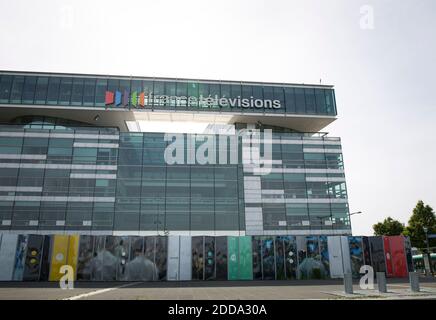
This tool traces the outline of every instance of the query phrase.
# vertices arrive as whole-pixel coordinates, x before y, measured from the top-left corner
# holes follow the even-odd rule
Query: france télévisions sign
[[[213,97],[209,96],[205,97],[201,94],[199,97],[191,96],[180,96],[158,95],[153,94],[153,92],[148,93],[142,92],[130,92],[126,90],[124,92],[118,91],[106,91],[105,96],[105,106],[127,107],[131,106],[135,108],[142,108],[153,105],[156,106],[177,106],[200,107],[243,108],[270,109],[277,109],[281,108],[281,101],[273,99],[257,99],[253,97],[247,98],[242,98],[239,96],[233,98],[227,97],[220,97],[216,95]]]

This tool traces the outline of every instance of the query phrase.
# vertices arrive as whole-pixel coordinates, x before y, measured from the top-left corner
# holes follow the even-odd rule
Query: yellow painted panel
[[[67,235],[54,235],[53,240],[50,272],[49,281],[59,281],[62,276],[59,271],[60,271],[61,266],[65,265],[67,261],[68,246],[69,238]]]
[[[74,280],[76,280],[77,266],[79,247],[79,240],[80,236],[78,235],[71,235],[69,238],[69,244],[67,260],[67,264],[71,266],[73,268],[74,272]]]

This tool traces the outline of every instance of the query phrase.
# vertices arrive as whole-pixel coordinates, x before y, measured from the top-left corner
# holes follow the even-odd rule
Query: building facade
[[[128,237],[129,250],[133,250],[131,237],[165,239],[160,245],[168,251],[172,237],[189,238],[190,254],[193,258],[196,237],[201,240],[204,249],[208,238],[226,239],[226,248],[244,246],[245,236],[253,249],[254,237],[271,237],[273,257],[277,240],[285,250],[285,240],[316,237],[317,250],[328,243],[326,236],[346,236],[351,234],[344,168],[340,138],[329,136],[321,130],[337,117],[333,86],[223,81],[0,71],[0,233],[7,235],[38,235],[56,237],[80,235],[77,246],[97,248],[113,240],[96,240]],[[257,258],[250,254],[250,265]],[[214,252],[218,241],[213,240]]]
[[[16,73],[2,71],[0,81],[0,100],[2,111],[0,133],[0,226],[1,230],[108,232],[115,234],[151,235],[164,233],[225,235],[274,234],[346,234],[350,232],[346,187],[340,139],[318,132],[301,132],[301,128],[319,129],[337,116],[332,87],[261,84],[187,80]],[[244,157],[255,149],[238,131],[249,128],[261,130],[270,129],[271,162],[268,174],[259,174],[251,163],[244,163]],[[206,129],[198,133],[182,133],[172,137],[164,132],[146,132],[148,124],[162,123],[163,119],[175,126],[182,121],[207,124]],[[165,160],[165,152],[176,136],[183,144],[183,161],[171,163]],[[211,156],[202,162],[195,157],[207,143]],[[257,148],[262,149],[266,140],[259,139]]]

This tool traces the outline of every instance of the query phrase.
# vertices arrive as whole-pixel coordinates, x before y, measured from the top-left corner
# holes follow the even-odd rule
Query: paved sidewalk
[[[422,292],[416,294],[410,292],[407,279],[388,279],[388,294],[381,295],[375,290],[369,290],[361,291],[356,282],[354,286],[355,295],[347,295],[343,293],[342,280],[311,280],[289,281],[254,281],[178,282],[157,282],[117,283],[90,283],[76,282],[74,290],[62,290],[57,283],[26,283],[0,282],[0,299],[69,299],[78,300],[87,299],[92,300],[96,299],[101,300],[107,299],[116,300],[123,299],[136,300],[259,300],[308,299],[410,299],[414,298],[427,299],[436,299],[436,280],[424,280],[420,282]]]

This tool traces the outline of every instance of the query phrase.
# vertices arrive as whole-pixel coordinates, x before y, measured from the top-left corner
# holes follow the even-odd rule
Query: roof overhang
[[[265,125],[277,126],[292,129],[301,132],[316,132],[320,131],[332,122],[336,120],[335,116],[304,115],[284,114],[247,113],[241,112],[218,112],[174,110],[167,111],[159,110],[144,110],[114,109],[54,106],[14,105],[0,105],[0,122],[9,122],[18,117],[31,115],[55,117],[82,122],[97,126],[113,127],[117,127],[122,131],[128,131],[126,121],[154,121],[177,122],[204,122],[214,124],[255,123],[259,123]]]

